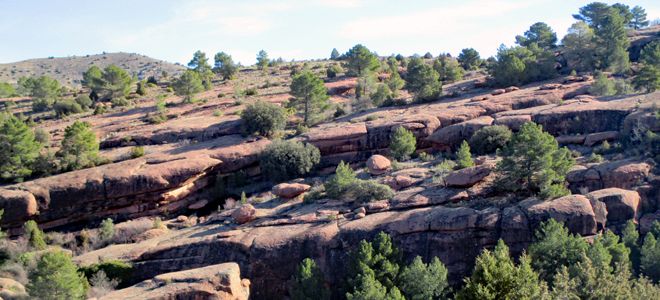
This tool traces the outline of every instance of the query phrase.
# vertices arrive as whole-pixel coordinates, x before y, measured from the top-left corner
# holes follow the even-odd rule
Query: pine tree
[[[658,243],[653,233],[647,233],[645,238],[640,252],[641,256],[640,262],[642,275],[643,274],[648,277],[656,283],[660,282],[660,243]]]
[[[340,58],[340,54],[336,48],[333,48],[331,53],[330,58],[332,60],[338,60]]]
[[[633,269],[633,270],[639,271],[640,261],[639,233],[637,230],[635,222],[633,220],[629,220],[626,225],[622,232],[622,241],[630,250],[630,259]]]
[[[9,114],[0,114],[0,179],[10,181],[21,181],[32,174],[33,170],[33,166],[43,145],[36,141],[35,135],[26,124],[14,116]]]
[[[290,104],[297,107],[299,111],[301,110],[304,118],[304,122],[307,126],[312,125],[317,118],[316,114],[325,110],[328,106],[328,100],[327,89],[324,85],[322,80],[309,70],[305,70],[294,77],[290,87],[291,89],[291,93],[294,97]]]
[[[462,80],[464,71],[460,66],[456,60],[452,58],[445,55],[441,55],[434,61],[433,68],[439,75],[439,80],[443,82],[454,82],[460,80]]]
[[[407,299],[416,300],[425,300],[436,299],[444,295],[448,287],[447,276],[448,272],[446,268],[438,258],[435,256],[429,264],[425,264],[422,260],[420,256],[417,256],[410,265],[403,268],[399,275],[399,282],[398,286]]]
[[[556,34],[552,29],[552,28],[545,23],[542,22],[538,22],[530,26],[529,30],[525,32],[523,36],[516,36],[516,43],[524,47],[528,47],[534,44],[543,49],[552,49],[556,47],[557,38]]]
[[[630,25],[633,29],[637,30],[645,27],[649,25],[649,21],[647,19],[647,14],[645,10],[645,9],[640,6],[635,6],[631,9],[632,17],[633,15]]]
[[[392,134],[389,147],[390,153],[395,159],[400,160],[405,160],[409,159],[416,149],[416,139],[413,133],[405,128],[401,126],[396,128],[396,129]]]
[[[289,293],[292,300],[323,300],[330,299],[330,292],[324,285],[323,275],[313,259],[306,258],[297,266],[297,272],[291,280],[291,283],[289,287]]]
[[[24,223],[24,234],[29,246],[35,250],[44,250],[48,247],[45,241],[44,234],[40,229],[37,224],[34,220],[30,220]]]
[[[377,56],[371,52],[368,48],[360,44],[358,44],[349,50],[346,54],[346,66],[350,74],[354,76],[361,77],[365,75],[369,74],[375,71],[380,65],[379,61]]]
[[[214,60],[215,61],[214,66],[214,71],[222,76],[224,80],[230,80],[234,77],[238,70],[238,66],[234,62],[231,56],[224,52],[220,52],[215,55]]]
[[[577,22],[572,25],[562,40],[563,50],[563,54],[567,61],[568,67],[569,69],[579,71],[591,71],[595,69],[596,65],[596,61],[595,57],[596,53],[595,34],[593,29],[583,22]]]
[[[464,70],[476,70],[480,65],[482,60],[481,59],[478,52],[472,48],[464,48],[458,56],[458,60]]]
[[[535,234],[535,242],[530,245],[528,249],[529,253],[534,269],[538,271],[541,278],[547,282],[553,282],[553,278],[562,267],[571,267],[581,260],[582,254],[586,252],[587,248],[587,243],[579,236],[570,234],[567,229],[560,223],[553,219],[549,219],[538,228]]]
[[[350,165],[341,161],[337,167],[335,173],[335,175],[324,184],[325,189],[328,196],[335,199],[340,197],[346,190],[349,186],[357,180],[356,175]]]
[[[630,68],[630,64],[627,49],[630,43],[626,33],[624,18],[620,15],[616,9],[611,9],[603,17],[601,26],[595,29],[597,45],[597,52],[599,59],[599,65],[601,69],[606,69],[619,74],[627,72]]]
[[[363,298],[355,295],[362,295],[368,291],[368,294],[384,295],[387,291],[391,292],[396,289],[395,280],[399,271],[399,267],[398,263],[399,259],[398,249],[393,244],[389,235],[380,231],[372,242],[362,240],[356,250],[351,253],[351,261],[349,264],[349,272],[352,276],[348,280],[349,292],[346,296],[350,299],[379,299],[377,298]],[[349,294],[353,294],[352,298],[348,296]],[[396,292],[400,295],[398,288]]]
[[[644,65],[640,70],[632,82],[636,89],[640,90],[644,90],[648,93],[650,93],[660,89],[660,68],[653,66],[648,65]]]
[[[514,135],[509,143],[501,149],[500,154],[503,158],[497,165],[498,179],[496,183],[499,188],[514,192],[525,191],[539,194],[544,198],[555,198],[567,194],[568,190],[564,186],[565,175],[574,163],[569,151],[565,148],[559,148],[557,142],[553,136],[543,131],[541,126],[534,123],[529,122],[522,125],[519,132]]]
[[[193,103],[193,95],[202,91],[203,91],[203,83],[198,73],[192,70],[186,70],[174,83],[174,89],[177,95],[184,97],[183,102],[186,103]]]
[[[268,66],[270,61],[267,52],[264,50],[260,50],[257,55],[257,65],[260,70],[265,70]]]
[[[420,102],[431,101],[436,99],[441,95],[442,89],[442,85],[439,79],[439,74],[432,67],[428,65],[420,58],[412,58],[408,65],[408,73],[406,77],[406,89],[415,95],[415,99]]]
[[[61,158],[61,163],[64,170],[75,170],[88,167],[91,167],[99,163],[99,143],[95,134],[92,130],[90,124],[86,122],[77,121],[65,128],[65,132],[60,149],[56,155]]]
[[[40,299],[47,300],[51,299],[55,300],[86,299],[86,292],[88,284],[84,276],[78,270],[76,266],[68,255],[62,251],[55,251],[53,252],[47,252],[41,256],[34,271],[29,276],[30,282],[27,286],[27,290],[30,296]]]
[[[474,162],[473,162],[469,144],[464,140],[461,144],[457,152],[456,153],[456,160],[458,168],[462,169],[465,168],[474,166]]]

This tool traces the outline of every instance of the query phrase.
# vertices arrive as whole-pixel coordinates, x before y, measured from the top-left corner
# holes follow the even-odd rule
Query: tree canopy
[[[368,48],[360,44],[353,46],[345,55],[346,57],[346,66],[350,74],[354,76],[361,77],[376,70],[380,65],[379,61],[377,56],[371,52]]]
[[[552,28],[545,23],[541,22],[537,22],[530,26],[530,27],[522,36],[520,35],[516,36],[516,43],[524,47],[528,47],[535,43],[538,46],[543,49],[551,49],[556,46],[557,38],[556,33],[552,29]]]
[[[294,97],[290,104],[302,112],[305,125],[311,125],[318,119],[316,114],[325,110],[328,106],[328,101],[329,97],[327,93],[327,89],[322,80],[312,72],[308,70],[305,70],[295,76],[294,77],[290,87],[291,93]]]
[[[39,154],[42,145],[36,140],[34,132],[22,121],[13,115],[4,113],[0,115],[0,177],[6,181],[21,181],[32,174],[33,170],[33,165]]]
[[[214,58],[215,62],[214,67],[214,71],[222,76],[224,80],[229,80],[234,77],[238,70],[238,66],[234,62],[231,56],[224,52],[218,52]]]

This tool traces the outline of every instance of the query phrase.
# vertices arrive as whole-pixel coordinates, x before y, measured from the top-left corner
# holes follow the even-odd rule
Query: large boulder
[[[640,195],[635,191],[631,191],[618,188],[608,188],[606,189],[598,190],[587,194],[586,196],[591,199],[604,203],[607,208],[607,219],[608,223],[617,224],[625,223],[629,220],[637,220],[639,216],[640,206]]]
[[[250,281],[246,279],[241,280],[239,266],[235,263],[224,263],[195,269],[163,274],[130,287],[112,292],[100,298],[102,300],[158,300],[181,299],[206,299],[229,300],[248,300],[250,292]]]
[[[20,283],[15,280],[8,278],[0,278],[0,299],[29,299],[29,297],[24,286]]]
[[[367,161],[366,163],[369,173],[373,175],[380,175],[386,173],[390,168],[391,170],[391,161],[387,158],[381,155],[372,155]]]
[[[251,221],[255,219],[256,217],[256,210],[253,205],[249,204],[244,204],[233,211],[231,215],[234,220],[239,224],[243,224]]]
[[[272,191],[274,195],[278,196],[278,197],[287,199],[294,198],[308,191],[312,187],[308,185],[300,183],[282,183],[273,187]]]
[[[566,178],[569,183],[569,187],[575,194],[585,187],[590,191],[613,187],[625,189],[631,189],[643,183],[649,175],[651,167],[648,163],[631,160],[623,160],[619,161],[607,162],[589,167],[575,167],[567,174]]]
[[[580,195],[570,195],[548,201],[541,201],[534,199],[526,200],[520,203],[521,208],[525,211],[530,223],[531,228],[537,228],[541,222],[545,221],[551,218],[564,223],[571,232],[582,235],[592,235],[597,233],[597,223],[596,216],[589,200],[586,196]]]
[[[451,173],[447,175],[444,179],[447,186],[454,187],[470,187],[484,179],[484,178],[490,174],[493,168],[493,164],[484,164],[475,166],[462,169]]]

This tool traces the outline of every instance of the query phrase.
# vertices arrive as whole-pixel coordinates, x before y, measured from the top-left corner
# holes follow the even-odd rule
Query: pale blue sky
[[[214,53],[224,50],[245,65],[254,64],[256,53],[262,48],[273,58],[296,59],[325,58],[334,46],[342,53],[359,42],[382,55],[401,53],[405,55],[448,52],[455,55],[463,48],[474,47],[485,57],[494,54],[501,43],[512,45],[516,34],[521,34],[535,21],[547,22],[561,37],[574,20],[571,16],[580,7],[592,1],[529,0],[464,0],[456,1],[422,0],[393,1],[357,0],[287,0],[279,1],[251,0],[231,1],[191,0],[185,1],[163,0],[108,0],[104,1],[62,0],[0,0],[0,63],[43,57],[94,54],[104,52],[134,52],[173,62],[187,63],[195,50],[202,49],[212,58]],[[640,5],[646,9],[651,20],[660,18],[660,0],[638,0],[634,1],[602,1],[609,3],[621,2],[631,6]]]

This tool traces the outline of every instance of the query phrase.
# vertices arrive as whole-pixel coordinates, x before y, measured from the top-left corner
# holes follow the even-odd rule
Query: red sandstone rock
[[[506,93],[506,90],[502,89],[496,89],[491,92],[491,95],[500,95]]]
[[[626,222],[629,220],[637,220],[639,216],[640,202],[640,196],[636,191],[632,191],[616,188],[606,188],[608,189],[597,190],[586,195],[587,197],[604,203],[607,208],[607,222],[615,224],[621,224]]]
[[[507,93],[519,90],[520,88],[516,86],[511,86],[506,88],[505,89],[505,93]]]
[[[251,221],[255,219],[256,217],[256,209],[250,204],[244,204],[233,211],[231,215],[234,220],[239,224],[243,224]]]
[[[373,175],[380,175],[385,173],[391,168],[391,164],[390,160],[385,157],[381,155],[372,155],[367,161],[366,163],[369,173]]]
[[[312,187],[306,184],[296,183],[282,183],[273,187],[272,192],[275,195],[282,198],[288,198],[286,199],[294,198],[300,195],[309,190]]]
[[[469,187],[479,182],[491,173],[493,166],[492,164],[484,164],[476,166],[470,167],[455,171],[447,175],[444,179],[447,186],[454,187]]]
[[[586,136],[584,143],[584,145],[590,147],[596,144],[608,140],[606,141],[611,141],[617,138],[620,132],[616,131],[608,131],[606,132],[602,132],[590,134]]]

